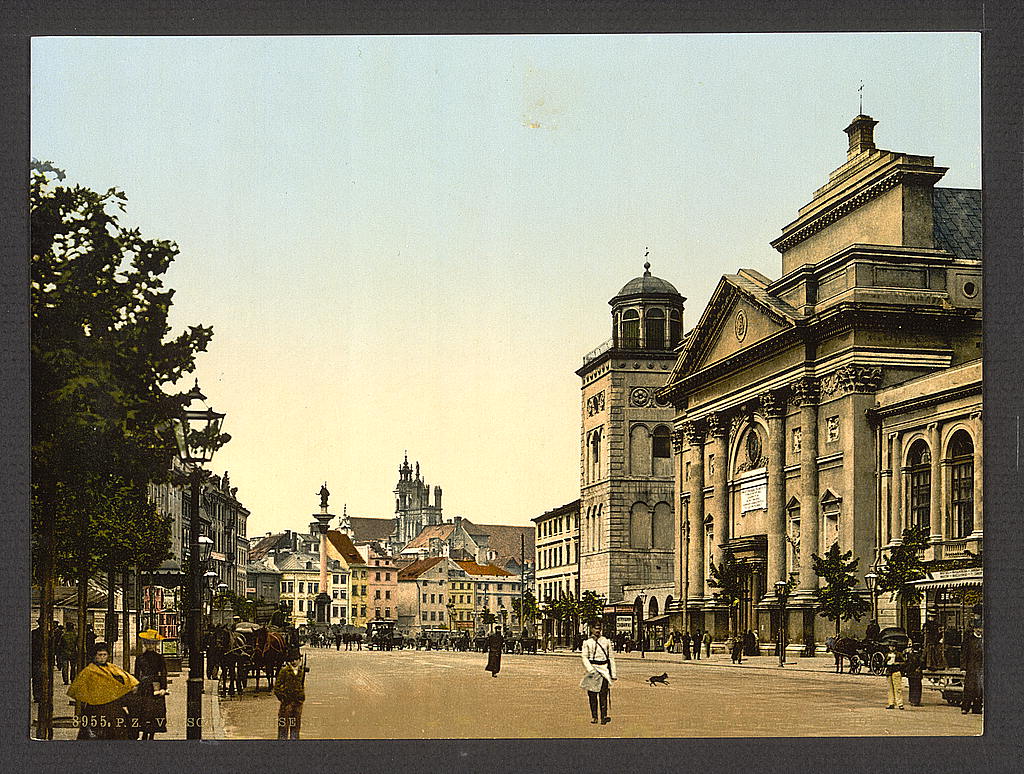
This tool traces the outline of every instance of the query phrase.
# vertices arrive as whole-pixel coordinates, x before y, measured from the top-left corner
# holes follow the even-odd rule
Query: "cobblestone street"
[[[361,738],[663,737],[980,735],[983,715],[964,715],[944,702],[937,692],[925,690],[922,707],[907,707],[906,711],[885,711],[886,687],[883,678],[867,675],[833,675],[831,658],[801,659],[781,671],[767,655],[733,666],[725,656],[713,656],[710,662],[682,662],[679,656],[654,654],[643,662],[635,653],[617,659],[619,678],[613,686],[609,726],[590,725],[586,696],[578,685],[583,670],[577,654],[505,655],[497,679],[484,672],[486,654],[439,651],[337,651],[306,648],[309,668],[301,733],[304,739]],[[277,701],[268,692],[255,697],[251,692],[244,698],[221,700],[226,738],[275,738]],[[668,672],[669,686],[650,686],[645,678]]]

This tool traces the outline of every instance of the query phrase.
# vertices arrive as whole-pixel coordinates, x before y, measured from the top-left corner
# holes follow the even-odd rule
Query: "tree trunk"
[[[88,584],[89,578],[88,573],[83,571],[77,582],[78,604],[78,637],[76,651],[74,655],[76,662],[76,673],[83,669],[90,654],[87,653],[86,636],[88,597]]]
[[[37,579],[40,586],[41,663],[42,677],[37,719],[36,735],[38,739],[49,740],[53,738],[52,722],[53,718],[53,646],[51,634],[51,625],[54,609],[54,570],[53,559],[56,547],[56,486],[50,481],[43,486],[42,499],[43,540],[40,553]]]
[[[108,589],[107,608],[107,612],[104,624],[104,639],[108,644],[110,651],[110,661],[113,662],[118,632],[113,626],[114,620],[116,616],[116,603],[115,596],[116,580],[114,567],[110,566],[107,573]]]
[[[130,638],[129,614],[130,608],[129,589],[129,585],[130,576],[128,567],[124,567],[122,574],[122,608],[123,620],[121,629],[122,631],[122,668],[126,671],[130,671]]]

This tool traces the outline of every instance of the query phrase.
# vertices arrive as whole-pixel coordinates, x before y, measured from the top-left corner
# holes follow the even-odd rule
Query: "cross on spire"
[[[859,95],[859,114],[862,115],[863,113],[863,94],[864,84],[863,80],[862,80],[858,89]]]

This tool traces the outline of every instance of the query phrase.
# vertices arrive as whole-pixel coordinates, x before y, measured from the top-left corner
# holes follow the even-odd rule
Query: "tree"
[[[918,604],[922,597],[922,591],[913,583],[927,576],[921,556],[928,544],[928,530],[920,526],[911,526],[902,532],[902,543],[890,552],[886,563],[880,571],[877,586],[879,593],[890,592],[890,598],[898,601],[901,621],[905,618],[906,606]]]
[[[48,162],[34,162],[30,182],[32,433],[32,505],[33,577],[41,590],[41,617],[52,618],[56,558],[67,558],[61,573],[79,580],[81,601],[89,576],[103,563],[109,570],[123,565],[124,553],[139,553],[149,563],[161,553],[160,524],[153,510],[141,506],[149,482],[166,479],[175,447],[170,421],[184,404],[184,397],[164,390],[194,368],[195,354],[206,349],[213,330],[198,325],[169,340],[167,318],[173,292],[163,287],[163,277],[178,250],[171,242],[144,239],[138,230],[122,227],[111,207],[124,211],[126,196],[115,188],[101,194],[81,186],[61,185],[66,175]],[[52,738],[51,647],[47,626],[43,631],[44,673],[37,736]]]
[[[579,604],[580,619],[588,625],[595,622],[601,622],[606,602],[606,598],[591,590],[585,590],[582,595]]]
[[[728,609],[730,631],[731,629],[736,634],[738,627],[736,616],[739,604],[743,597],[743,576],[737,563],[726,555],[721,564],[716,566],[713,561],[709,563],[709,574],[708,585],[719,590],[713,593],[715,600]]]
[[[860,594],[856,588],[858,582],[857,573],[860,558],[853,558],[852,550],[841,554],[838,542],[833,542],[823,558],[812,553],[813,569],[817,576],[825,581],[825,585],[817,588],[818,614],[834,622],[836,635],[839,635],[841,622],[852,619],[859,620],[871,607],[871,603]]]
[[[521,600],[515,597],[512,602],[512,608],[522,626],[526,626],[527,622],[533,624],[539,611],[539,607],[536,599],[531,590],[525,590]]]

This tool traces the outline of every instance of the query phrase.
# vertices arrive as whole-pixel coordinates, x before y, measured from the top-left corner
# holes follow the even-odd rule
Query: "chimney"
[[[873,128],[878,122],[866,115],[860,114],[854,118],[850,125],[844,131],[849,135],[848,161],[861,152],[875,149],[875,144],[873,140]]]

